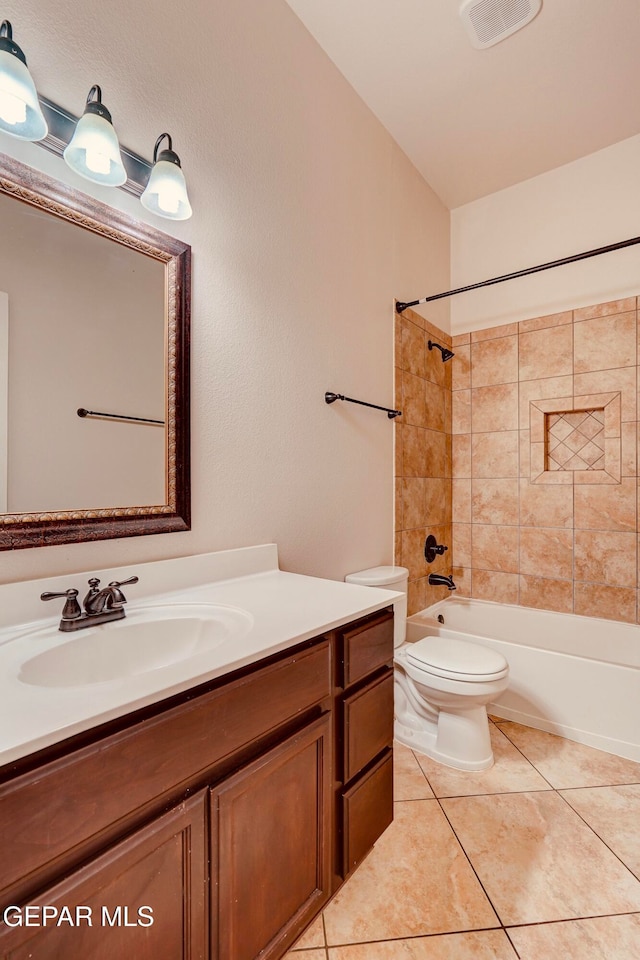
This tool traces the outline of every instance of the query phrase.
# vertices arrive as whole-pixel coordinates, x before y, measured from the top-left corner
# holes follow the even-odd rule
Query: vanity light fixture
[[[142,205],[151,212],[163,217],[176,220],[184,220],[191,217],[192,209],[188,198],[185,178],[182,171],[179,156],[173,151],[171,136],[165,132],[158,137],[153,152],[153,167],[146,187],[140,198]],[[166,138],[169,146],[158,153],[160,144]]]
[[[64,158],[69,167],[86,179],[101,184],[116,186],[123,185],[128,178],[121,158],[118,140],[112,122],[111,114],[102,103],[102,92],[100,86],[94,84],[89,91],[83,116],[78,120],[74,134],[63,153]]]
[[[5,19],[0,26],[0,129],[17,138],[30,141],[38,141],[47,136],[48,127],[39,103],[36,88],[27,66],[25,55],[19,46],[13,41],[11,23]]]

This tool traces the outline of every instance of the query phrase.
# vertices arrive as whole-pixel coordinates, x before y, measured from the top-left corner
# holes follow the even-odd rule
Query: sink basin
[[[124,619],[82,629],[74,634],[63,634],[52,626],[35,630],[20,639],[27,641],[54,644],[21,664],[17,678],[23,683],[43,687],[75,687],[122,680],[152,672],[205,655],[228,642],[235,642],[249,631],[253,623],[252,615],[236,607],[204,603],[173,603],[132,609]]]

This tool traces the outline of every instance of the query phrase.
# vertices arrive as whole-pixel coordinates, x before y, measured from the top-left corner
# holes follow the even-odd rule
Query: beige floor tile
[[[541,791],[534,793],[518,793],[484,797],[470,797],[441,800],[442,805],[495,908],[504,924],[530,923],[636,911],[640,911],[640,883],[557,793]]]
[[[557,789],[629,783],[640,783],[640,764],[542,731],[515,723],[500,721],[500,729],[518,748],[545,778]]]
[[[560,960],[633,960],[640,957],[640,914],[622,916],[614,916],[547,924],[539,926],[514,928],[509,930],[509,934],[519,953],[521,960],[545,960],[553,958]]]
[[[399,742],[394,741],[394,800],[402,801],[433,798],[434,795],[413,751]]]
[[[497,918],[436,800],[418,800],[395,804],[395,820],[378,841],[373,850],[324,911],[325,930],[328,945],[336,945],[475,929],[497,926]]]
[[[329,949],[329,960],[516,960],[516,954],[503,931],[497,930],[414,938],[409,940],[398,940],[339,947]]]
[[[295,949],[287,953],[283,959],[284,960],[326,960],[326,952],[324,948],[318,949],[303,950]]]
[[[322,916],[318,916],[297,941],[294,945],[292,949],[298,951],[298,950],[316,948],[320,947],[324,948],[325,944],[324,929],[322,920]]]
[[[491,742],[494,754],[494,766],[489,770],[477,773],[460,771],[436,762],[422,755],[418,755],[418,762],[426,775],[436,796],[442,797],[465,796],[520,791],[548,790],[552,789],[546,781],[497,727],[490,723]]]
[[[561,794],[567,801],[629,868],[640,879],[640,784],[567,790]]]

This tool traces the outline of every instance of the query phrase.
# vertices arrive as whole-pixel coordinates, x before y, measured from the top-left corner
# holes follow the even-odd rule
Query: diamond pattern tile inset
[[[605,445],[604,436],[604,409],[592,409],[588,410],[548,414],[546,418],[546,434],[547,460],[546,469],[550,471],[603,470],[605,465],[604,456]]]

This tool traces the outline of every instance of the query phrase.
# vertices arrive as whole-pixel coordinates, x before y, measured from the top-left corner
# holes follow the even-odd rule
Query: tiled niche
[[[530,401],[530,478],[532,483],[600,484],[621,483],[621,397],[620,391],[612,393],[569,398]]]

